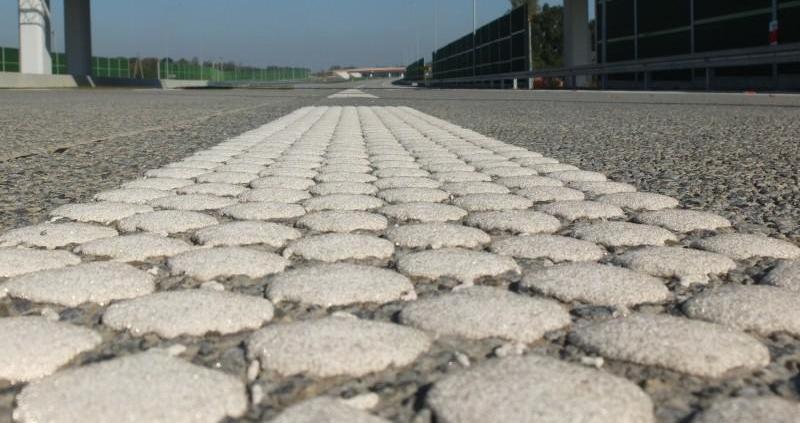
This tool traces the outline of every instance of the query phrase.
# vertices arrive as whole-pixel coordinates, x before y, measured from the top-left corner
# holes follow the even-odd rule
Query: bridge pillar
[[[91,75],[92,69],[92,49],[91,26],[91,17],[90,0],[64,0],[65,45],[65,49],[67,64],[67,70],[70,75],[83,76]]]
[[[563,32],[564,40],[563,57],[565,66],[570,67],[591,64],[591,41],[589,25],[588,0],[564,0],[564,19]],[[588,86],[589,78],[586,76],[578,76],[571,88],[582,87]]]
[[[19,0],[19,31],[20,53],[20,72],[31,74],[52,74],[52,61],[50,53],[50,23],[49,0]]]

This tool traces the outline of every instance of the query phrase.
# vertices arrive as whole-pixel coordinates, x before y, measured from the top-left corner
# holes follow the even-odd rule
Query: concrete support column
[[[589,27],[588,0],[564,0],[564,47],[563,51],[564,57],[564,66],[571,67],[590,64],[591,62],[590,32]],[[580,76],[576,78],[576,87],[582,87],[587,86],[589,79],[585,76]]]
[[[52,74],[52,61],[50,53],[50,23],[49,0],[19,0],[19,30],[20,52],[20,72],[31,74]]]
[[[69,74],[79,76],[86,76],[91,75],[92,69],[91,9],[90,8],[90,0],[64,0],[65,45],[65,51],[67,63],[67,70]]]

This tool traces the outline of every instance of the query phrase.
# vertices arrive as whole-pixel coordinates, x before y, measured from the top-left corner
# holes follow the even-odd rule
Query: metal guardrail
[[[528,72],[519,72],[469,77],[453,78],[426,81],[429,86],[526,79],[530,79],[539,77],[548,78],[560,77],[573,79],[579,76],[604,76],[616,74],[635,73],[644,73],[646,86],[651,73],[661,71],[696,69],[712,69],[730,67],[777,64],[786,63],[800,63],[800,42],[782,45],[758,47],[646,59],[600,64],[595,64],[572,67],[535,70]],[[710,87],[711,72],[706,71],[706,88]]]

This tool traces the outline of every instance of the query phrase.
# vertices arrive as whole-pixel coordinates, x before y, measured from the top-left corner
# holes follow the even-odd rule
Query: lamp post
[[[473,77],[477,76],[476,75],[476,55],[477,51],[476,34],[476,0],[473,0],[473,39],[472,37],[473,43],[473,48],[472,46],[473,54]]]

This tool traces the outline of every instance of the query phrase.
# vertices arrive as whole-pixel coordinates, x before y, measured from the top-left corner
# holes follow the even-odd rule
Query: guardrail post
[[[513,90],[518,90],[518,80],[519,79],[515,78],[513,80]]]

